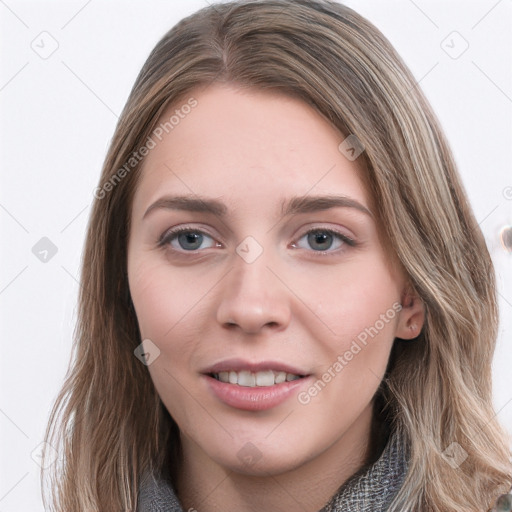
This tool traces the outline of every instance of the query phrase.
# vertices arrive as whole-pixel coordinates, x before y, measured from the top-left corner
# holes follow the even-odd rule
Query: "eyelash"
[[[205,235],[213,239],[213,237],[206,232],[199,229],[188,226],[184,226],[169,230],[163,233],[157,243],[158,248],[169,249],[178,254],[184,254],[188,253],[193,254],[200,252],[200,250],[178,250],[170,247],[170,242],[174,240],[179,234],[185,232]],[[360,244],[351,238],[335,230],[318,227],[309,230],[303,233],[297,240],[298,241],[310,233],[324,233],[332,235],[339,238],[343,245],[335,250],[320,251],[310,250],[316,256],[325,256],[346,250],[343,248],[346,244],[350,247],[356,247]]]

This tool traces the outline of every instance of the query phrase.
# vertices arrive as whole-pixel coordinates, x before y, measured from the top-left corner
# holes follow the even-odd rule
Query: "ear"
[[[402,294],[401,304],[402,308],[400,311],[396,334],[396,337],[406,340],[410,340],[416,338],[420,334],[424,324],[425,318],[425,308],[423,302],[411,285],[407,285]]]

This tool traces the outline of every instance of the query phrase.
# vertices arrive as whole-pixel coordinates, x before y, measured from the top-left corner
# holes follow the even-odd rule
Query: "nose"
[[[235,253],[233,257],[233,268],[222,281],[222,286],[217,313],[217,321],[224,327],[230,329],[238,328],[247,334],[256,334],[265,329],[284,330],[289,324],[291,316],[290,291],[282,281],[286,281],[270,266],[264,250],[262,255],[255,261],[249,263]]]

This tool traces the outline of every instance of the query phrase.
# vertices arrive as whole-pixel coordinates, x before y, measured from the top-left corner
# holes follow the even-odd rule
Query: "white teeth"
[[[242,371],[238,372],[238,385],[243,386],[250,387],[254,387],[256,384],[256,379],[255,375],[248,371]]]
[[[259,372],[256,373],[256,385],[259,386],[270,386],[274,385],[274,372],[270,370],[269,371],[265,371]]]
[[[293,381],[302,378],[298,375],[291,374],[283,371],[277,371],[267,370],[253,373],[248,371],[242,371],[238,372],[232,371],[224,371],[213,375],[218,380],[225,383],[236,384],[246,387],[261,387]]]
[[[276,384],[281,383],[286,381],[286,372],[282,371],[278,372],[276,372],[275,377],[275,382]]]

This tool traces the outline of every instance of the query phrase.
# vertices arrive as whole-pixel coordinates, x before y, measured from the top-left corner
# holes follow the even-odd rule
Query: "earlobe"
[[[402,296],[402,307],[400,314],[396,333],[396,337],[405,340],[412,340],[418,337],[423,327],[425,318],[425,309],[424,304],[420,297],[413,289],[409,287]]]

